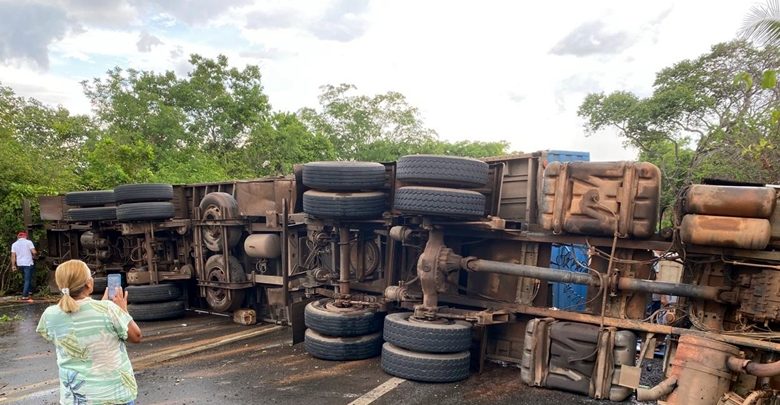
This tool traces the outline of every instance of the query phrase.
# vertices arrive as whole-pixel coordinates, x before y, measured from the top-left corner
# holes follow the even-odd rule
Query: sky
[[[0,0],[0,84],[11,87],[17,94],[68,108],[72,113],[91,114],[90,105],[79,82],[102,76],[114,66],[159,71],[171,70],[184,77],[189,70],[188,56],[194,52],[211,58],[224,53],[233,66],[259,65],[264,89],[274,109],[287,111],[316,106],[321,85],[354,83],[358,93],[370,95],[397,90],[419,109],[425,124],[446,140],[510,141],[510,150],[526,152],[548,149],[591,152],[591,160],[634,160],[637,151],[625,148],[615,132],[587,135],[576,111],[587,93],[626,90],[643,97],[651,94],[656,71],[707,52],[713,44],[734,39],[754,0],[659,0],[647,1],[577,0],[549,1],[365,0],[178,0],[64,0],[34,1]]]

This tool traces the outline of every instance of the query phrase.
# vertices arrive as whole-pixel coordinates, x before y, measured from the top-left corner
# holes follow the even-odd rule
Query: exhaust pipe
[[[650,388],[637,388],[636,393],[636,397],[637,401],[655,401],[671,393],[677,386],[677,377],[669,377],[654,387]]]
[[[780,375],[780,361],[768,363],[757,363],[749,360],[731,356],[727,361],[727,366],[729,370],[739,373],[746,373],[758,377],[772,377]]]

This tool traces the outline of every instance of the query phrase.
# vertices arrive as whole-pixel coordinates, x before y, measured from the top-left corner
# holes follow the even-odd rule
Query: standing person
[[[55,345],[60,383],[60,404],[133,404],[137,395],[137,386],[133,371],[125,346],[125,341],[139,343],[142,337],[141,330],[127,312],[127,292],[118,287],[113,301],[107,299],[107,291],[99,302],[90,298],[94,283],[89,269],[85,263],[79,260],[70,260],[59,265],[55,273],[56,284],[61,289],[62,297],[57,305],[49,306],[42,315],[36,331]]]
[[[12,271],[19,269],[23,272],[23,280],[24,278],[22,300],[31,301],[30,296],[32,285],[34,270],[34,263],[33,259],[37,252],[32,242],[26,238],[28,235],[26,231],[20,231],[17,235],[17,241],[12,244],[11,251],[11,257]]]

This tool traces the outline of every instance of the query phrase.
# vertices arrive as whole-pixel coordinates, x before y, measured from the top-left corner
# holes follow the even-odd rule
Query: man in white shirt
[[[34,270],[34,264],[33,259],[37,252],[32,242],[28,240],[26,231],[20,231],[17,235],[17,241],[12,244],[11,251],[11,257],[12,271],[22,270],[24,279],[22,300],[31,301],[30,296],[32,285]]]

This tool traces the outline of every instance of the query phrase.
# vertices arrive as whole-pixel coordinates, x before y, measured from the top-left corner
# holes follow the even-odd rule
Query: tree
[[[334,148],[329,139],[323,136],[309,132],[295,114],[287,113],[275,113],[270,122],[256,128],[250,135],[245,148],[245,159],[249,164],[252,175],[256,177],[272,175],[282,175],[292,173],[293,164],[313,161],[332,160],[336,154]]]
[[[464,141],[453,144],[439,140],[436,132],[425,125],[417,108],[409,104],[403,94],[396,92],[389,92],[372,96],[352,94],[357,89],[353,84],[341,84],[337,86],[327,85],[320,88],[322,92],[319,97],[320,109],[306,108],[299,110],[298,115],[300,119],[311,131],[328,139],[334,146],[337,160],[392,161],[403,155],[421,153],[456,154],[466,156],[481,157],[506,153],[508,143],[504,141],[494,142]]]
[[[754,5],[745,20],[741,29],[740,34],[743,38],[757,41],[758,43],[770,46],[780,47],[780,0],[767,0],[765,4],[761,5]]]
[[[638,148],[641,157],[659,165],[664,172],[665,202],[669,202],[676,190],[692,181],[707,177],[719,177],[737,181],[774,182],[780,177],[780,157],[776,146],[780,140],[779,115],[777,111],[780,95],[773,75],[765,73],[780,66],[780,55],[772,48],[758,49],[743,40],[714,45],[710,52],[695,59],[682,61],[660,71],[656,76],[652,95],[642,98],[626,91],[617,91],[610,94],[588,94],[577,112],[585,121],[586,131],[591,134],[607,129],[615,129],[628,145]]]
[[[421,145],[436,138],[435,130],[425,127],[420,115],[418,109],[408,104],[404,95],[396,92],[389,92],[371,97],[364,95],[354,95],[350,93],[357,88],[349,84],[341,84],[337,86],[327,85],[321,88],[322,92],[319,98],[321,113],[307,107],[299,111],[299,117],[312,131],[328,138],[335,148],[339,160],[380,160],[372,150],[376,148],[387,148],[396,145]]]
[[[159,74],[151,71],[123,70],[118,67],[108,72],[106,77],[83,82],[84,91],[93,104],[95,113],[105,130],[105,135],[118,144],[133,148],[142,143],[151,147],[153,159],[147,169],[152,173],[164,174],[164,181],[191,178],[195,172],[203,176],[200,181],[242,177],[249,173],[247,165],[241,158],[243,145],[252,131],[266,123],[270,117],[270,106],[262,88],[259,67],[250,65],[241,70],[229,66],[227,58],[221,55],[213,60],[193,54],[190,59],[193,68],[186,78],[180,78],[170,71]],[[131,175],[126,180],[137,181],[148,176],[136,177]],[[210,160],[210,164],[204,164],[203,159]]]
[[[0,159],[0,242],[0,295],[7,287],[13,288],[21,282],[21,278],[8,273],[9,248],[15,237],[16,231],[23,228],[22,204],[24,200],[31,201],[34,216],[38,208],[36,196],[56,194],[74,186],[78,179],[76,171],[83,159],[82,146],[95,135],[97,128],[88,117],[71,115],[66,109],[48,107],[37,101],[16,96],[11,89],[0,84]]]

